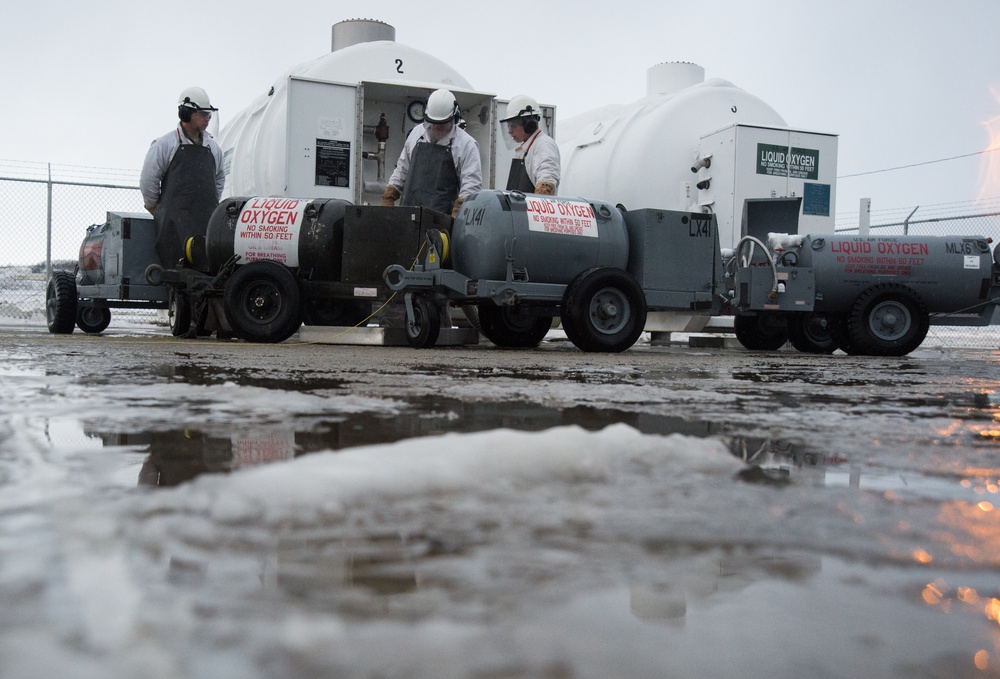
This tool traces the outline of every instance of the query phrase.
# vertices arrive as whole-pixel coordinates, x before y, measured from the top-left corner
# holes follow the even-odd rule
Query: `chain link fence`
[[[45,283],[52,269],[74,270],[87,227],[107,222],[107,212],[144,212],[138,185],[138,170],[118,170],[24,162],[0,161],[0,201],[5,206],[0,215],[0,227],[9,238],[0,252],[0,318],[36,323],[45,323]],[[156,310],[130,310],[116,310],[115,317],[147,324],[158,320]]]
[[[138,186],[138,171],[95,168],[0,160],[0,201],[6,207],[0,214],[0,226],[9,238],[0,253],[0,318],[45,324],[45,283],[52,269],[74,270],[87,226],[106,223],[108,212],[144,212]],[[987,237],[1000,244],[1000,198],[888,213],[869,224],[872,236],[910,235],[915,236],[973,235]],[[1000,325],[983,327],[932,326],[923,346],[1000,348]],[[112,323],[163,324],[162,314],[154,310],[115,309]],[[838,215],[837,233],[859,233],[858,216]],[[846,225],[853,218],[854,226]]]

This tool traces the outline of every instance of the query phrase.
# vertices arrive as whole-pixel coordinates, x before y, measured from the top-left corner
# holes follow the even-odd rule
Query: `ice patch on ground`
[[[663,436],[645,435],[621,423],[593,433],[572,425],[533,433],[505,429],[469,434],[450,434],[326,453],[314,453],[289,463],[246,469],[225,477],[202,477],[176,491],[186,497],[171,500],[197,504],[207,496],[211,498],[211,515],[222,522],[264,521],[272,523],[312,516],[317,510],[331,512],[375,497],[385,502],[413,496],[431,497],[480,490],[485,494],[522,491],[529,487],[550,484],[612,483],[623,466],[633,463],[656,465],[667,461],[681,474],[732,474],[742,466],[717,439],[699,439],[679,435]]]

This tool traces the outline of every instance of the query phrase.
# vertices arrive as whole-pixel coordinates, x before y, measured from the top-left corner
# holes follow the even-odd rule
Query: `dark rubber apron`
[[[535,193],[535,185],[531,180],[527,172],[525,159],[512,159],[507,183],[506,190],[511,191],[519,191],[525,193]],[[525,158],[535,140],[535,136],[525,151]]]
[[[181,143],[161,180],[161,195],[154,214],[154,222],[156,226],[156,248],[162,265],[167,268],[177,267],[178,260],[183,259],[185,243],[193,236],[205,236],[209,220],[217,205],[215,176],[216,172],[214,156],[208,146]]]
[[[409,172],[404,184],[400,206],[423,206],[450,215],[458,197],[460,185],[458,176],[449,146],[442,146],[421,141],[415,146],[411,159]]]
[[[534,193],[535,187],[528,175],[524,159],[512,159],[506,190],[511,191],[519,191],[523,193]]]

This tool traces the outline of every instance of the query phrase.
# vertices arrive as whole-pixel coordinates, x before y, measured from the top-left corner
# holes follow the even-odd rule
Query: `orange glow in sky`
[[[987,151],[983,156],[980,174],[981,178],[980,182],[979,199],[1000,197],[1000,113],[982,124],[986,127],[989,140],[989,145]],[[990,87],[991,93],[1000,108],[1000,88]]]

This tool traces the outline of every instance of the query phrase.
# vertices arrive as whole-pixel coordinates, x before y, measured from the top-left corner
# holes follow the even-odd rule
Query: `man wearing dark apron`
[[[208,222],[221,196],[225,181],[221,150],[207,129],[214,111],[204,90],[197,86],[182,91],[178,104],[179,123],[176,129],[154,141],[147,152],[140,179],[140,187],[145,207],[153,216],[156,229],[156,249],[163,267],[174,268],[183,262],[201,269],[204,252],[200,248],[189,251],[195,261],[188,257],[187,244],[190,238],[205,235]]]
[[[506,123],[508,135],[519,145],[515,148],[516,157],[512,160],[506,190],[547,195],[552,195],[556,193],[561,173],[560,155],[557,145],[553,139],[539,128],[541,113],[540,108],[536,101],[524,95],[517,95],[510,100],[507,109],[507,117],[501,119],[500,123]]]
[[[225,183],[221,149],[207,130],[216,108],[211,106],[207,93],[199,87],[190,87],[182,92],[178,101],[178,126],[152,143],[146,155],[140,178],[140,189],[145,207],[152,214],[155,228],[155,245],[160,264],[165,268],[191,267],[200,271],[208,271],[204,240],[209,220],[220,199]],[[229,331],[218,299],[206,300],[192,320],[196,326],[187,333],[192,337],[205,330],[217,330],[220,337]]]
[[[423,122],[410,132],[382,197],[382,206],[393,206],[398,199],[402,206],[421,206],[456,217],[465,199],[482,188],[482,170],[479,146],[475,139],[458,124],[462,115],[455,96],[444,88],[432,93],[426,103]],[[388,327],[402,326],[404,320],[400,303],[386,305],[379,316],[379,323]],[[467,305],[462,308],[472,324],[478,329],[478,321],[474,314],[475,309]],[[450,325],[450,312],[446,302],[441,309],[443,324]]]
[[[178,147],[161,181],[161,193],[153,216],[156,227],[156,250],[164,267],[176,267],[181,260],[186,260],[187,244],[190,237],[205,236],[208,222],[218,202],[215,186],[215,160],[208,146],[184,144]],[[200,250],[192,249],[194,260],[188,263],[197,267],[203,266]]]
[[[426,207],[456,217],[460,206],[468,196],[482,188],[482,170],[479,146],[475,139],[457,124],[461,113],[454,95],[445,88],[432,93],[426,102],[424,121],[410,132],[382,197],[382,206],[392,206],[401,198],[401,205]]]

